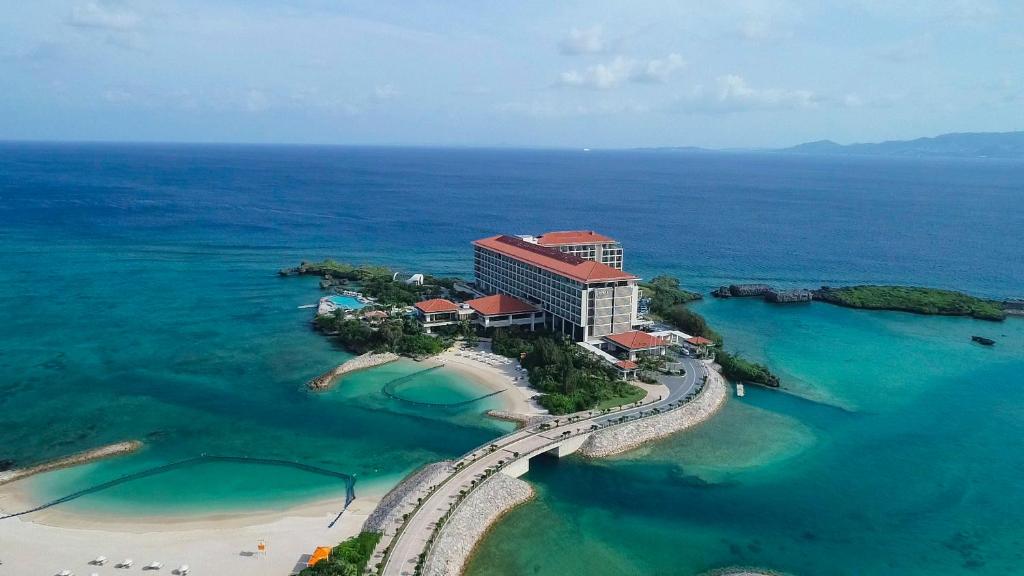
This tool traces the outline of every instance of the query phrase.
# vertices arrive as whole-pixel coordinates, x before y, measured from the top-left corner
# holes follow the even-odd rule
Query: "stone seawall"
[[[425,466],[409,476],[393,488],[381,499],[372,513],[368,516],[363,525],[362,531],[370,532],[385,533],[389,527],[394,527],[403,514],[410,512],[415,508],[418,498],[426,495],[430,487],[442,481],[448,474],[452,461],[446,460]]]
[[[649,441],[665,437],[696,425],[710,418],[726,401],[728,394],[728,387],[720,374],[712,371],[701,394],[683,406],[660,415],[652,416],[633,422],[598,431],[592,434],[579,450],[580,454],[592,458],[608,456],[631,450]]]
[[[532,498],[534,494],[532,487],[526,482],[499,473],[493,475],[477,488],[460,504],[441,530],[424,563],[422,572],[423,576],[457,576],[461,574],[464,567],[477,543],[483,538],[489,527],[508,511]]]
[[[367,353],[356,357],[349,360],[335,368],[311,380],[307,385],[311,390],[324,390],[329,388],[343,375],[360,370],[371,368],[377,366],[398,360],[399,356],[396,354],[388,352],[379,354],[373,353]]]
[[[97,460],[135,452],[143,446],[142,441],[132,440],[112,444],[88,450],[26,468],[8,470],[0,473],[0,485],[16,481],[33,475],[58,469],[82,464]]]

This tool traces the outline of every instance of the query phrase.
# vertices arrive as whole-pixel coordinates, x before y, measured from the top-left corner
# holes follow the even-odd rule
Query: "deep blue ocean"
[[[645,276],[669,272],[695,291],[738,280],[792,286],[894,283],[953,288],[990,297],[1024,297],[1024,162],[834,158],[760,154],[241,146],[0,144],[0,457],[27,463],[130,437],[147,441],[139,455],[41,476],[31,482],[41,498],[141,468],[206,452],[297,459],[360,475],[362,482],[386,485],[418,465],[458,453],[502,431],[473,409],[440,412],[397,405],[379,394],[379,384],[417,369],[411,362],[361,374],[340,389],[319,397],[303,391],[303,383],[347,356],[309,330],[307,305],[320,296],[314,279],[276,278],[276,269],[323,257],[388,265],[402,271],[470,275],[470,241],[490,234],[589,228],[621,240],[627,269]],[[594,462],[574,458],[540,465],[528,477],[540,495],[499,524],[477,554],[470,574],[699,574],[726,566],[755,565],[801,574],[1014,574],[1024,559],[1024,452],[1017,447],[1024,428],[1024,318],[999,323],[839,309],[820,304],[780,307],[740,299],[696,304],[735,349],[776,369],[791,393],[752,390],[703,427],[620,458]],[[256,475],[219,465],[121,486],[71,504],[115,513],[191,513],[228,508],[282,506],[340,491],[325,479],[285,470]],[[420,383],[450,395],[471,394],[464,382],[438,377]],[[973,333],[998,339],[992,350],[970,343]]]

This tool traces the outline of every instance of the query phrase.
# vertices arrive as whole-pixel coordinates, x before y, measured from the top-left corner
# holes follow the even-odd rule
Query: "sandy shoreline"
[[[480,385],[492,392],[504,391],[497,396],[503,403],[503,410],[517,414],[530,415],[544,414],[547,412],[530,398],[538,393],[530,388],[524,372],[515,371],[515,363],[508,365],[492,366],[473,359],[457,355],[463,350],[457,346],[425,361],[434,365],[444,365],[443,371],[451,371]],[[476,350],[490,352],[489,344],[482,342],[478,348],[468,349],[470,351]],[[514,381],[514,377],[522,377],[522,380]]]
[[[357,485],[357,497],[333,528],[327,528],[343,506],[341,495],[286,508],[158,516],[131,516],[73,511],[58,507],[0,521],[0,571],[12,574],[54,574],[66,569],[79,573],[113,574],[112,564],[131,557],[138,566],[160,561],[167,571],[188,563],[194,575],[266,574],[271,575],[292,574],[316,546],[331,546],[359,532],[363,523],[391,487],[391,483]],[[438,365],[490,391],[506,391],[498,396],[507,412],[534,414],[541,410],[529,398],[536,393],[512,379],[520,374],[511,365],[492,366],[457,355],[456,349],[424,361]],[[40,504],[24,482],[13,482],[0,488],[0,511],[10,513],[28,509]],[[111,560],[106,567],[89,566],[88,562],[100,554]],[[267,543],[268,554],[258,555],[256,546],[261,539]]]
[[[359,532],[363,523],[386,491],[386,487],[375,486],[361,492],[332,528],[327,527],[343,507],[343,496],[304,504],[281,510],[261,510],[249,512],[227,512],[192,517],[183,515],[162,517],[91,515],[52,508],[21,518],[12,518],[0,521],[0,568],[11,574],[55,574],[65,569],[80,573],[114,573],[109,563],[106,568],[88,566],[87,562],[102,554],[115,563],[131,557],[137,566],[160,560],[168,570],[187,563],[197,575],[259,574],[288,575],[318,546],[331,546]],[[35,502],[26,494],[9,484],[0,494],[0,511],[18,511]],[[256,554],[259,540],[267,543],[268,553],[262,556]]]

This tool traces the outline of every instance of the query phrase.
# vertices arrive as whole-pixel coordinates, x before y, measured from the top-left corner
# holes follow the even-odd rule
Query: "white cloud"
[[[741,36],[747,40],[755,42],[775,42],[790,39],[793,35],[791,31],[780,29],[775,26],[767,19],[756,18],[745,21],[739,27],[739,32]]]
[[[559,44],[560,51],[564,54],[570,55],[589,54],[594,54],[603,52],[607,47],[603,38],[603,30],[601,26],[596,25],[592,27],[583,29],[577,28],[571,29],[567,37],[562,40]]]
[[[613,88],[627,81],[641,83],[664,83],[674,74],[685,67],[685,62],[679,54],[673,53],[661,59],[653,59],[645,62],[621,56],[617,56],[609,62],[596,64],[581,70],[572,70],[561,73],[558,80],[559,85],[601,90]]]
[[[109,6],[102,2],[96,1],[91,1],[74,7],[68,23],[73,26],[83,28],[93,28],[112,31],[130,31],[137,27],[141,20],[138,14],[125,9]]]
[[[389,100],[398,97],[401,93],[391,84],[376,86],[374,90],[374,98],[377,100]]]
[[[753,88],[740,76],[734,74],[717,77],[715,88],[707,89],[703,86],[698,86],[688,95],[678,100],[678,108],[685,111],[717,113],[724,113],[763,109],[787,109],[810,108],[817,106],[821,99],[815,93],[805,90],[790,90],[778,88]]]
[[[110,103],[119,104],[131,103],[135,101],[135,95],[130,91],[118,88],[113,88],[106,90],[103,94],[103,100]]]
[[[662,83],[667,81],[671,75],[685,68],[686,63],[682,56],[676,53],[673,53],[662,59],[654,59],[649,61],[637,69],[630,78],[637,82],[645,82]]]
[[[270,106],[270,98],[263,92],[259,90],[249,90],[244,97],[244,106],[247,111],[255,113],[264,111]]]

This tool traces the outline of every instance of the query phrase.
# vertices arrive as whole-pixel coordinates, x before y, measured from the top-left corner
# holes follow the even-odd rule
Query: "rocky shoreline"
[[[63,468],[75,466],[97,460],[131,453],[140,449],[143,445],[142,441],[132,440],[103,446],[42,463],[26,468],[8,470],[0,473],[0,485],[10,483],[37,474]]]
[[[471,556],[476,545],[484,536],[489,528],[506,513],[517,506],[526,502],[534,496],[534,490],[527,482],[498,473],[493,475],[467,496],[444,525],[424,562],[421,574],[428,576],[458,576]]]
[[[362,531],[385,534],[388,528],[395,525],[404,513],[411,512],[415,506],[415,502],[410,496],[420,493],[425,495],[431,486],[435,485],[444,479],[453,461],[446,460],[422,467],[391,489],[378,503],[374,510],[366,519],[362,527]]]
[[[314,378],[307,383],[308,389],[320,391],[328,389],[342,376],[349,373],[374,367],[395,361],[401,358],[396,354],[388,352],[386,353],[367,353],[351,359],[333,369],[326,372]]]
[[[665,413],[607,429],[597,431],[588,438],[578,452],[584,456],[592,458],[614,455],[634,449],[647,442],[668,436],[701,423],[711,417],[725,402],[728,396],[728,388],[722,376],[716,372],[710,371],[704,390],[695,398],[682,407]]]

